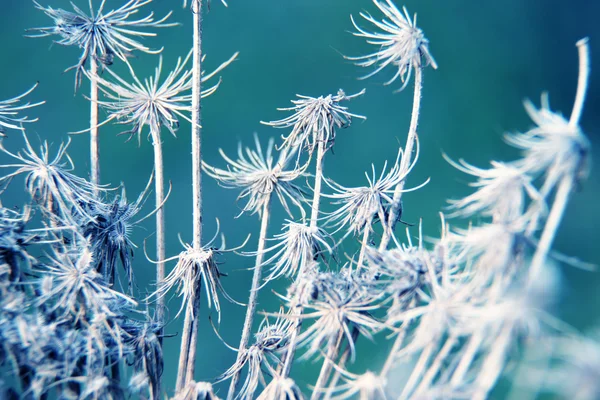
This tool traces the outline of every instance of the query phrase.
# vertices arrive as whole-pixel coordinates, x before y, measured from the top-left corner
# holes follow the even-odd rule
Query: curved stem
[[[264,206],[261,218],[262,218],[256,259],[252,283],[244,325],[242,331],[242,335],[238,351],[238,362],[242,358],[244,351],[247,347],[250,336],[253,321],[256,308],[258,295],[262,273],[262,269],[267,237],[267,233],[270,216],[271,201],[272,197],[270,193],[268,200]],[[232,376],[227,397],[230,400],[234,398],[236,389],[238,384],[241,371],[238,371]]]
[[[413,106],[410,125],[406,144],[400,167],[403,172],[407,171],[411,164],[412,158],[412,153],[417,134],[417,130],[420,110],[422,86],[422,68],[416,66],[415,71],[415,82],[413,102]],[[384,227],[384,230],[379,249],[382,250],[386,249],[392,235],[401,207],[401,199],[405,183],[405,178],[396,186],[393,197],[393,201],[387,222]]]
[[[539,274],[549,252],[568,202],[569,195],[573,187],[573,181],[572,177],[567,175],[563,177],[558,187],[554,201],[549,215],[546,221],[542,235],[532,260],[529,272],[529,284],[532,284],[535,279],[540,276]]]
[[[99,149],[98,126],[98,84],[96,79],[98,68],[96,59],[93,56],[89,58],[90,66],[90,75],[91,77],[90,82],[91,86],[90,91],[90,166],[91,170],[90,175],[90,179],[94,186],[94,194],[97,194],[97,190],[96,185],[99,185],[100,181]]]
[[[583,109],[583,105],[587,89],[590,69],[589,64],[589,53],[588,38],[580,39],[576,44],[578,49],[579,61],[579,70],[577,90],[573,110],[568,124],[573,127],[578,125]]]

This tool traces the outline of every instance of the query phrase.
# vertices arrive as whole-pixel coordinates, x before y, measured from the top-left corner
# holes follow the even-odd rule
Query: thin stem
[[[370,217],[369,220],[365,226],[363,234],[363,238],[362,238],[360,251],[357,263],[357,271],[360,271],[363,266],[364,262],[364,259],[371,231],[372,217]]]
[[[156,282],[157,287],[161,287],[165,276],[165,267],[164,263],[165,255],[165,232],[164,201],[164,185],[163,162],[162,144],[160,138],[160,133],[159,129],[152,129],[152,135],[154,154],[155,182],[155,203],[158,208],[156,214],[156,257],[157,261]],[[164,296],[159,296],[157,300],[157,322],[160,327],[164,322]],[[162,344],[162,328],[158,335]]]
[[[193,56],[192,119],[192,148],[193,204],[193,248],[197,250],[201,250],[202,222],[201,174],[201,72],[202,50],[202,0],[193,0],[192,4],[193,24]],[[195,371],[196,349],[197,345],[199,312],[200,301],[194,301],[193,308],[193,313],[194,317],[189,326],[191,329],[188,350],[187,363],[185,377],[185,385],[194,379]],[[198,293],[196,300],[200,299]]]
[[[316,228],[318,224],[318,219],[320,204],[322,185],[324,166],[324,157],[326,150],[326,144],[325,140],[320,140],[318,144],[315,175],[314,190],[310,220],[310,228]]]
[[[319,376],[312,393],[311,400],[316,400],[319,396],[326,384],[328,380],[332,369],[332,365],[337,357],[339,353],[340,346],[341,346],[344,335],[342,330],[340,330],[337,335],[334,345],[329,347],[325,358],[322,365]]]
[[[392,348],[380,372],[379,377],[385,378],[391,369],[394,364],[397,352],[401,349],[409,327],[410,322],[408,319],[407,321],[403,321],[395,340]],[[409,309],[412,305],[412,301],[409,307]]]
[[[410,125],[407,140],[402,158],[400,167],[403,172],[407,171],[411,164],[412,160],[412,153],[417,134],[417,130],[419,117],[421,99],[422,85],[422,67],[415,67],[415,82],[413,102],[413,106]],[[394,192],[393,201],[387,222],[384,227],[384,230],[379,249],[382,250],[386,249],[392,235],[401,207],[401,199],[405,183],[405,178],[396,187]]]
[[[317,228],[323,175],[324,165],[324,157],[326,150],[326,142],[323,140],[319,140],[317,153],[315,177],[314,188],[314,192],[311,211],[310,224],[310,228]],[[299,333],[302,325],[302,319],[298,317],[296,323],[293,329],[288,346],[288,350],[286,353],[281,374],[283,378],[288,377],[290,372],[294,357]],[[301,315],[303,311],[303,307],[300,303],[293,307],[293,314],[297,316]],[[299,274],[302,274],[305,266],[301,267]]]
[[[197,349],[198,327],[199,316],[200,294],[200,288],[198,288],[196,300],[194,306],[194,317],[191,326],[191,332],[188,350],[187,364],[185,378],[185,386],[194,380]]]
[[[426,366],[433,352],[434,348],[434,343],[430,343],[423,349],[417,363],[413,369],[411,374],[399,398],[400,399],[408,399]]]
[[[490,352],[484,362],[476,379],[474,386],[477,390],[472,397],[475,400],[483,400],[488,398],[488,394],[493,387],[503,369],[503,367],[508,349],[511,342],[513,323],[506,323],[502,329],[494,342],[490,347]]]
[[[257,253],[252,283],[244,325],[242,331],[242,335],[238,352],[238,360],[239,362],[248,344],[257,303],[258,293],[260,285],[264,255],[265,251],[270,214],[272,196],[270,193],[268,201],[264,205],[260,230]],[[230,400],[234,398],[236,389],[239,381],[241,371],[238,371],[232,376],[227,397]]]
[[[91,181],[94,185],[94,191],[97,195],[97,187],[100,183],[99,147],[98,128],[98,84],[96,79],[98,68],[96,59],[93,56],[89,58],[90,64],[90,75],[93,79],[90,79],[91,88],[90,89],[90,165],[91,169],[90,176]]]
[[[573,178],[567,174],[562,179],[558,187],[552,208],[548,217],[540,240],[535,253],[531,262],[531,266],[529,272],[529,284],[532,284],[535,279],[540,276],[540,271],[543,266],[551,247],[568,202],[569,195],[573,187]]]
[[[333,394],[333,390],[334,390],[341,376],[340,370],[345,368],[345,365],[351,353],[351,349],[350,343],[348,343],[338,362],[339,369],[336,369],[334,374],[328,386],[327,392],[323,400],[329,400]],[[352,331],[352,342],[355,344],[359,336],[359,331],[355,326]]]
[[[447,339],[443,347],[438,353],[436,357],[422,379],[419,385],[416,390],[416,393],[419,393],[427,389],[428,387],[433,381],[440,370],[441,370],[442,364],[447,357],[457,341],[457,335],[450,335]]]
[[[178,393],[185,387],[186,379],[186,374],[190,341],[190,335],[192,326],[193,314],[193,307],[189,303],[186,307],[186,312],[182,330],[182,334],[180,346],[178,369],[176,384],[176,393]]]
[[[479,330],[475,335],[471,336],[457,367],[454,372],[451,378],[451,385],[455,386],[463,382],[463,379],[468,370],[478,351],[484,338],[483,335],[483,331]]]
[[[201,249],[202,227],[202,207],[201,184],[201,163],[202,159],[201,148],[201,73],[202,51],[202,0],[195,0],[192,8],[194,32],[193,45],[192,110],[191,116],[192,126],[192,172],[193,194],[193,248],[197,250]]]
[[[586,94],[590,69],[589,62],[589,53],[588,38],[580,39],[576,44],[578,49],[579,61],[579,69],[577,90],[573,110],[568,124],[573,127],[577,126],[579,122],[583,110],[583,106]]]

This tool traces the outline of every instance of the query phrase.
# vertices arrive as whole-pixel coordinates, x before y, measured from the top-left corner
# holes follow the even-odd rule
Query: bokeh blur
[[[469,178],[454,169],[442,158],[442,152],[484,168],[491,160],[511,160],[518,153],[503,143],[503,133],[528,129],[532,124],[522,107],[522,100],[529,97],[538,105],[541,92],[548,90],[553,108],[570,114],[577,81],[576,40],[590,36],[592,75],[581,125],[593,144],[592,160],[600,160],[600,72],[600,24],[600,2],[589,0],[507,0],[503,1],[447,0],[405,0],[409,13],[418,12],[418,23],[430,41],[430,49],[440,69],[426,69],[419,132],[422,153],[409,181],[415,186],[430,177],[432,181],[421,190],[405,195],[403,219],[416,224],[422,218],[425,235],[433,238],[440,234],[439,212],[445,210],[446,200],[467,194]],[[223,81],[217,93],[203,102],[203,156],[210,165],[225,166],[217,149],[234,154],[240,141],[251,146],[255,131],[262,140],[285,133],[259,124],[288,115],[275,109],[288,106],[296,94],[315,96],[334,93],[340,88],[351,94],[366,88],[365,95],[347,104],[351,111],[368,117],[339,132],[334,154],[327,157],[325,174],[344,186],[361,186],[372,162],[379,170],[385,160],[393,161],[408,132],[413,86],[394,94],[400,83],[384,86],[392,70],[365,81],[356,79],[369,72],[344,59],[343,55],[362,55],[375,50],[353,34],[350,16],[365,10],[379,16],[370,0],[230,0],[228,9],[217,0],[213,0],[204,20],[205,69],[210,71],[239,50],[240,58],[221,74]],[[47,140],[56,146],[73,132],[89,127],[88,81],[74,95],[74,73],[62,71],[77,62],[80,50],[53,45],[51,38],[25,38],[27,28],[47,26],[52,22],[28,0],[0,0],[0,98],[13,97],[39,82],[30,100],[46,100],[46,104],[26,114],[40,121],[27,127],[33,141]],[[600,265],[600,166],[593,162],[590,177],[573,196],[554,246],[558,251]],[[183,120],[177,138],[164,134],[166,178],[172,183],[172,192],[166,205],[167,254],[174,257],[182,250],[177,237],[191,241],[191,160],[188,124]],[[116,187],[123,182],[131,199],[136,198],[149,179],[152,169],[152,147],[148,140],[125,142],[121,126],[107,125],[100,129],[102,182]],[[561,291],[555,314],[582,332],[600,324],[600,272],[590,272],[560,265]],[[212,236],[218,218],[229,247],[239,245],[249,233],[253,234],[246,249],[254,250],[259,227],[257,216],[238,216],[241,207],[235,190],[224,189],[206,176],[204,180],[204,215],[206,238]],[[191,15],[180,0],[155,0],[145,8],[160,17],[173,9],[172,20],[181,23],[178,27],[156,30],[158,36],[143,41],[156,49],[163,47],[165,71],[190,50],[192,38]],[[232,364],[236,356],[219,341],[208,322],[209,311],[203,302],[196,380],[212,380]],[[132,232],[138,247],[134,266],[141,295],[153,290],[154,267],[144,256],[144,240],[150,255],[154,252],[153,222],[150,218]],[[224,286],[234,299],[245,302],[250,288],[252,259],[230,254],[223,258]],[[237,346],[246,308],[224,302],[220,334],[230,345]],[[379,370],[389,345],[381,335],[375,344],[362,343],[353,371]],[[88,135],[72,135],[70,153],[79,175],[89,177]],[[177,336],[165,339],[165,380],[168,390],[174,386],[179,343]],[[262,289],[259,310],[277,311],[279,301],[271,291],[285,292],[286,281]],[[152,74],[159,57],[136,53],[131,62],[140,78]],[[293,375],[302,386],[313,382],[318,365],[310,361],[294,370]],[[3,206],[15,206],[26,200],[19,180],[2,197]],[[271,221],[270,236],[278,233],[285,216],[279,207]],[[14,131],[2,144],[15,152],[22,146],[22,139]],[[44,5],[71,10],[68,0],[39,0]],[[165,332],[175,335],[180,331],[182,320],[169,322]],[[171,319],[180,305],[177,297],[169,301]],[[115,61],[114,71],[128,77],[122,62]],[[106,9],[119,7],[124,0],[106,0]],[[88,0],[72,0],[86,11]],[[152,212],[153,196],[146,204],[146,212]]]

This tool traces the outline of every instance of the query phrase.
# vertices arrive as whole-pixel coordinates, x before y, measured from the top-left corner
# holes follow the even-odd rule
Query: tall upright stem
[[[415,74],[413,106],[409,131],[400,166],[402,172],[408,171],[412,162],[412,154],[417,134],[417,130],[419,117],[421,99],[422,85],[422,67],[415,67]],[[386,249],[392,235],[401,207],[401,199],[405,183],[405,178],[397,185],[394,192],[393,201],[387,222],[384,227],[384,230],[379,249],[382,250]]]
[[[194,0],[192,7],[194,32],[193,45],[193,63],[192,112],[191,116],[192,126],[192,173],[193,195],[193,249],[201,249],[202,227],[202,208],[201,185],[201,115],[201,78],[202,46],[202,0]]]
[[[185,387],[190,343],[190,339],[192,327],[193,315],[193,306],[189,303],[186,307],[186,312],[182,330],[182,335],[181,340],[178,366],[175,392],[178,393]]]
[[[323,140],[320,140],[318,144],[316,164],[315,178],[314,187],[314,192],[311,211],[310,222],[310,227],[315,229],[318,225],[318,220],[320,204],[324,166],[324,156],[326,151],[326,147],[327,143]]]
[[[272,195],[270,193],[268,201],[264,205],[261,218],[262,218],[260,232],[259,236],[257,253],[252,283],[245,320],[238,352],[238,362],[242,358],[250,337],[254,316],[256,309],[258,295],[262,273],[262,269],[266,244],[270,213]],[[234,398],[236,389],[238,384],[241,371],[237,371],[232,377],[229,388],[227,399],[230,400]]]
[[[202,218],[201,177],[201,82],[202,40],[202,0],[193,0],[192,7],[194,36],[193,41],[193,55],[192,118],[192,148],[193,202],[193,246],[194,250],[201,251]],[[194,379],[195,370],[196,348],[198,332],[198,314],[200,302],[198,301],[194,303],[194,317],[190,327],[191,328],[185,381],[186,385]]]
[[[91,77],[90,82],[91,86],[90,91],[90,169],[91,167],[90,177],[91,181],[94,185],[95,190],[97,195],[96,185],[100,183],[99,147],[98,128],[98,84],[96,78],[98,70],[98,66],[95,57],[89,57],[90,67],[90,73]]]
[[[311,211],[310,224],[310,228],[317,228],[323,175],[324,167],[324,156],[326,152],[326,147],[327,143],[323,140],[319,140],[317,152],[316,167],[315,175],[314,192]],[[301,330],[302,320],[301,318],[297,318],[296,323],[292,331],[292,334],[289,341],[288,350],[286,353],[281,374],[283,378],[289,376],[296,348],[298,336]],[[302,313],[303,309],[302,305],[297,304],[293,309],[293,313],[298,316]],[[302,274],[305,266],[301,267],[299,274]]]
[[[165,256],[165,234],[164,201],[164,186],[163,163],[162,143],[160,137],[160,128],[152,128],[152,135],[154,155],[155,181],[155,201],[157,209],[156,216],[156,256],[157,262],[156,281],[157,287],[161,287],[163,281],[165,276],[164,262]],[[164,320],[164,296],[159,296],[157,300],[157,324],[162,327]],[[161,328],[159,336],[162,343],[162,330]]]

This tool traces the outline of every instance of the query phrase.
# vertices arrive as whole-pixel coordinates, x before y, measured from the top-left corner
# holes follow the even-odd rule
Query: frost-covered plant
[[[273,138],[262,148],[257,135],[254,148],[239,146],[236,160],[220,151],[226,166],[210,166],[202,160],[201,102],[220,85],[204,88],[203,84],[237,59],[237,52],[210,74],[203,74],[203,0],[192,0],[193,47],[161,81],[162,56],[153,77],[140,81],[128,59],[133,51],[157,54],[139,40],[149,34],[143,28],[175,26],[164,19],[131,18],[153,0],[130,0],[114,11],[104,12],[105,0],[95,9],[89,0],[89,15],[73,2],[74,12],[34,4],[53,20],[53,26],[37,29],[39,36],[60,35],[59,44],[79,46],[83,52],[75,67],[77,87],[83,74],[91,80],[92,173],[90,181],[75,175],[67,144],[58,145],[55,156],[46,140],[38,152],[23,124],[37,121],[19,114],[42,103],[21,102],[34,89],[0,103],[0,136],[12,129],[24,135],[24,150],[9,150],[16,144],[4,137],[0,150],[10,160],[0,181],[8,191],[22,183],[31,200],[20,209],[0,208],[0,399],[123,399],[127,398],[193,400],[219,398],[218,383],[230,380],[226,399],[296,400],[305,399],[407,399],[488,398],[521,348],[527,356],[518,368],[524,378],[511,380],[514,388],[580,399],[599,397],[600,346],[597,338],[578,335],[548,311],[558,290],[550,259],[575,261],[550,250],[572,191],[588,177],[591,145],[580,125],[589,75],[589,50],[586,38],[577,42],[580,65],[575,105],[568,119],[551,110],[546,94],[539,109],[527,100],[524,107],[536,126],[526,132],[506,134],[506,141],[523,152],[515,161],[492,161],[487,169],[445,156],[451,165],[474,178],[474,193],[450,201],[448,218],[470,219],[467,227],[448,223],[442,214],[440,238],[425,236],[422,225],[408,226],[405,240],[394,230],[403,213],[402,194],[421,188],[426,183],[407,189],[406,183],[419,158],[418,126],[424,67],[438,67],[429,50],[429,43],[415,18],[389,0],[372,0],[382,16],[360,14],[376,31],[368,31],[352,18],[357,36],[378,47],[373,53],[348,59],[373,70],[366,79],[389,67],[395,70],[387,85],[400,79],[404,90],[414,74],[414,99],[407,140],[394,162],[368,173],[365,187],[347,187],[325,176],[324,167],[341,130],[363,116],[350,110],[346,102],[366,93],[298,96],[282,120],[262,123],[285,131],[278,146]],[[197,377],[196,361],[203,302],[215,310],[221,323],[223,298],[238,304],[225,288],[222,255],[242,250],[241,256],[252,257],[253,277],[238,348],[228,345],[213,325],[216,334],[236,355],[235,361],[217,377]],[[154,150],[155,209],[140,218],[152,182],[130,203],[123,187],[117,192],[99,183],[97,126],[111,122],[128,125],[139,142],[147,126]],[[164,215],[165,203],[161,131],[165,127],[174,137],[183,121],[191,125],[193,238],[177,256],[166,258]],[[256,250],[239,246],[226,251],[225,242],[203,241],[201,169],[225,188],[240,190],[241,213],[259,216],[260,228]],[[157,218],[157,276],[155,290],[136,287],[132,228],[155,213]],[[355,368],[361,340],[381,341],[390,340],[382,367]],[[167,340],[181,340],[175,390],[164,382],[163,342]],[[285,279],[286,283],[279,312],[257,309],[263,289]],[[309,359],[319,367],[315,384],[295,379],[292,367]],[[268,234],[278,202],[287,215],[280,233]],[[164,299],[175,292],[182,300],[178,313],[166,314]],[[165,314],[174,319],[184,318],[181,337],[172,339]],[[110,68],[115,56],[126,64],[131,76],[131,83]],[[543,349],[543,360],[532,366],[528,363],[538,346]],[[104,123],[98,124],[97,106],[109,113]],[[334,211],[323,211],[323,200],[329,199]],[[165,275],[164,264],[177,260],[176,265]],[[265,316],[260,324],[254,324],[259,311]]]

